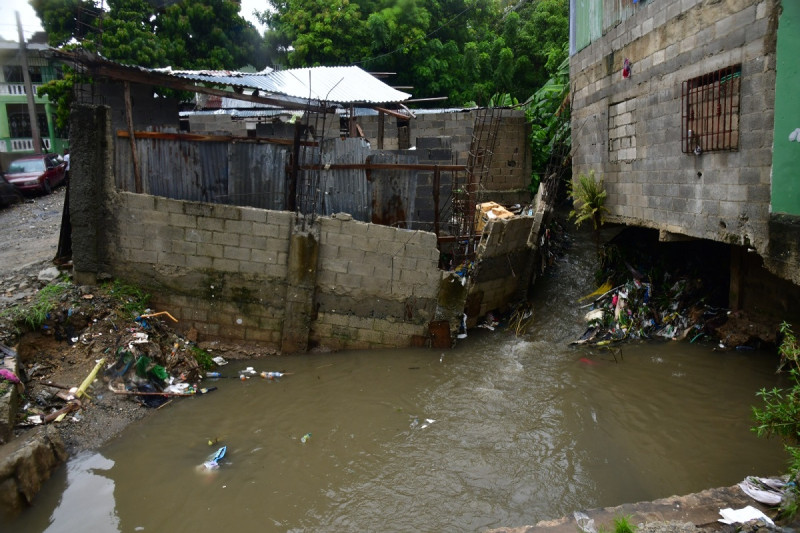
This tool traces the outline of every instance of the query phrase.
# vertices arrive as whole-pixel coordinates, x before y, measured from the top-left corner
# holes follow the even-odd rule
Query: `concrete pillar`
[[[114,152],[111,134],[111,112],[108,106],[74,105],[70,115],[70,166],[70,221],[72,229],[72,243],[74,278],[78,284],[95,284],[106,260],[107,239],[106,234],[108,221],[113,219],[108,215],[108,195],[114,186],[112,161]]]
[[[731,310],[734,311],[741,309],[743,302],[743,285],[745,278],[745,258],[746,250],[742,247],[734,245],[730,246],[731,251],[730,268],[729,302],[728,305]]]
[[[285,314],[282,332],[281,351],[285,353],[307,352],[309,335],[314,311],[313,305],[317,274],[317,266],[319,254],[319,225],[304,227],[297,224],[293,227],[289,248]]]

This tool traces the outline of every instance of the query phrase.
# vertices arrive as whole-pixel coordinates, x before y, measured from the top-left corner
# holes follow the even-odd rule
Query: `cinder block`
[[[229,219],[225,221],[225,232],[229,234],[249,235],[253,234],[253,230],[254,226],[253,222],[249,221],[242,221]]]
[[[168,253],[163,252],[158,254],[158,258],[157,262],[161,265],[180,266],[178,267],[186,266],[186,256],[182,254]]]
[[[239,261],[227,258],[213,257],[213,261],[212,266],[213,269],[225,272],[239,272]]]
[[[150,195],[130,193],[120,193],[126,208],[136,212],[151,211],[155,211],[155,197]]]
[[[197,243],[187,241],[171,241],[171,251],[176,254],[191,255],[195,255],[197,250]]]

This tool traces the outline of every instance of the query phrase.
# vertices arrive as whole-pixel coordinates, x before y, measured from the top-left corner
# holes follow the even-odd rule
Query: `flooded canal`
[[[593,352],[567,345],[584,331],[582,316],[575,303],[580,295],[591,292],[592,253],[571,251],[537,286],[535,323],[523,338],[501,331],[476,330],[452,351],[404,350],[305,355],[232,363],[222,369],[227,378],[205,383],[219,388],[213,393],[172,403],[96,452],[72,458],[37,497],[36,506],[12,524],[14,531],[174,532],[293,531],[481,531],[490,527],[519,526],[568,514],[575,510],[647,500],[735,484],[749,474],[770,475],[782,472],[786,459],[779,442],[757,439],[750,431],[750,407],[757,403],[756,390],[774,385],[777,356],[760,352],[714,352],[711,345],[668,342],[625,344],[617,361],[607,352]],[[245,366],[292,373],[278,381],[234,379]],[[197,468],[223,444],[228,449],[217,470],[210,472]]]

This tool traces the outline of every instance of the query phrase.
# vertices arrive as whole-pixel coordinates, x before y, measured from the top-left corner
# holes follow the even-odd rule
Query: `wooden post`
[[[377,148],[381,151],[384,147],[384,138],[385,114],[383,111],[379,111],[378,135],[377,144]]]
[[[440,207],[439,203],[440,195],[440,171],[437,164],[433,174],[433,187],[434,211],[434,232],[438,240],[440,232]]]
[[[130,83],[127,81],[124,82],[124,98],[127,124],[129,132],[129,138],[131,149],[134,174],[134,188],[136,193],[142,193],[143,191],[141,176],[139,167],[138,154],[136,148],[132,111],[130,88]]]

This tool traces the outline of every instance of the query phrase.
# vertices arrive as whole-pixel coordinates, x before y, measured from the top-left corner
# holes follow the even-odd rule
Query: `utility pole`
[[[15,11],[19,37],[19,43],[21,62],[21,66],[27,99],[27,104],[33,144],[33,149],[35,154],[42,154],[42,144],[35,104],[32,84],[28,67],[27,52],[19,12]]]

